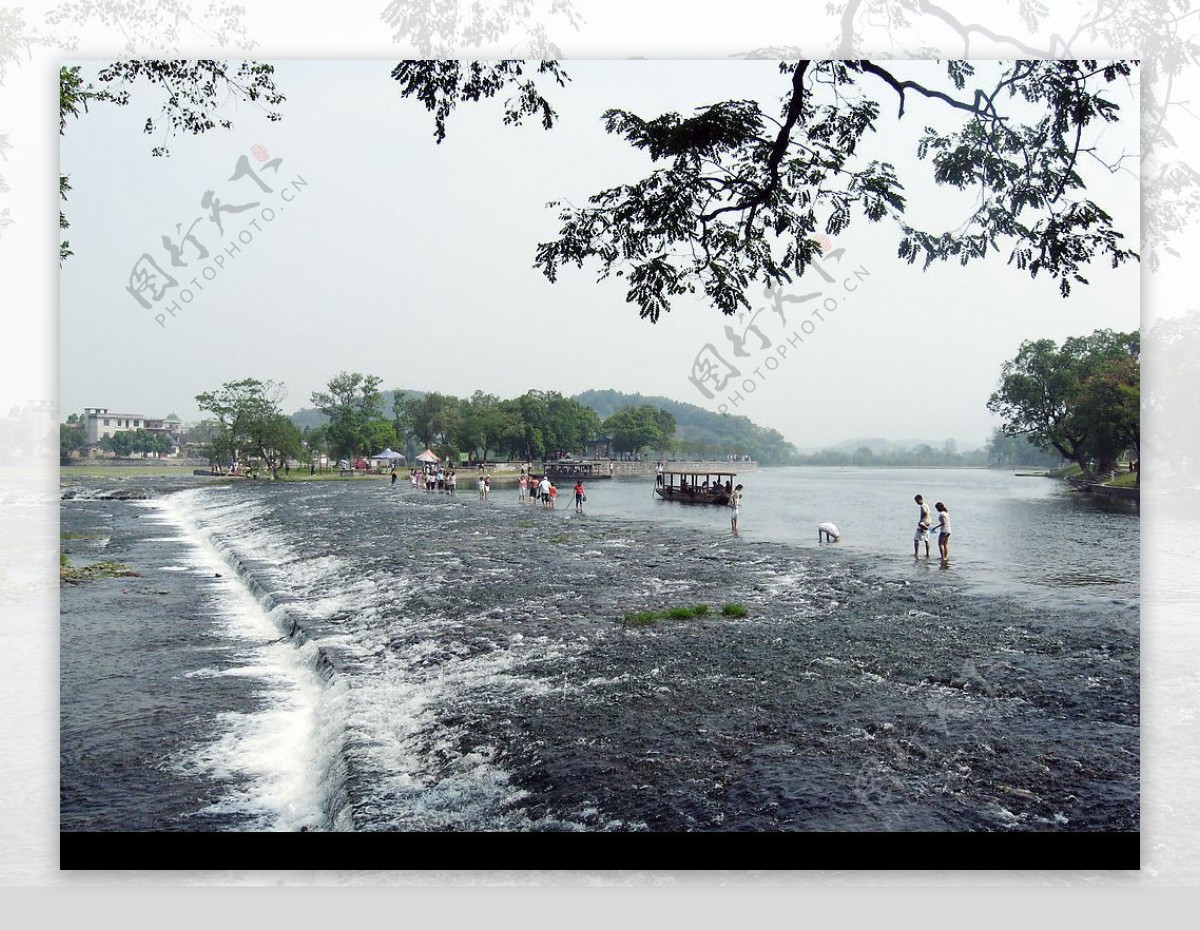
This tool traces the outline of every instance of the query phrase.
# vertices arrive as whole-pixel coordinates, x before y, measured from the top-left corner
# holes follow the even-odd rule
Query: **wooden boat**
[[[591,480],[609,479],[613,476],[603,463],[576,461],[556,461],[542,464],[542,473],[553,479],[560,479],[567,478]]]
[[[736,485],[736,473],[726,472],[664,471],[661,484],[656,484],[655,491],[663,499],[682,503],[719,505],[723,506],[728,504],[731,491]]]

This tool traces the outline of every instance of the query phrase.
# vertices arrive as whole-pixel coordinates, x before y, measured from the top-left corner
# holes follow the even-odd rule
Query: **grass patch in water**
[[[739,604],[729,603],[722,606],[722,614],[727,617],[732,618],[743,618],[748,616],[748,609],[744,606]]]
[[[69,560],[66,553],[60,553],[60,583],[76,584],[101,578],[120,577],[142,577],[139,573],[133,571],[125,564],[114,562],[100,562],[80,567],[74,567],[69,564]]]
[[[658,620],[666,619],[675,620],[684,620],[708,614],[710,609],[708,604],[701,604],[688,607],[684,606],[671,608],[658,611],[643,611],[627,614],[619,621],[628,626],[646,626]]]
[[[67,540],[85,540],[100,539],[105,537],[99,535],[82,533],[62,532],[60,535],[60,539]]]
[[[555,534],[547,538],[547,541],[551,543],[560,543],[570,541],[570,535],[563,533]]]

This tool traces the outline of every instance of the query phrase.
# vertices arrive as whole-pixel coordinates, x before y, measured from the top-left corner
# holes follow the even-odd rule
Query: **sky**
[[[829,244],[828,281],[818,277],[784,296],[820,293],[816,301],[784,305],[786,324],[760,292],[750,294],[756,317],[730,320],[698,298],[683,299],[655,325],[639,318],[619,279],[596,282],[596,265],[565,269],[553,285],[533,265],[535,247],[558,229],[551,199],[583,204],[591,193],[644,175],[649,159],[603,131],[600,115],[615,106],[649,117],[725,99],[756,99],[772,114],[788,84],[773,61],[572,61],[570,84],[552,97],[561,118],[555,130],[503,126],[495,103],[461,108],[451,116],[445,143],[434,143],[432,117],[389,77],[395,61],[283,61],[276,62],[276,83],[286,96],[278,123],[247,105],[228,109],[234,129],[169,139],[170,157],[153,159],[142,124],[158,102],[143,88],[127,108],[98,107],[69,125],[61,143],[61,168],[71,179],[69,240],[75,255],[64,264],[60,284],[61,415],[88,407],[197,420],[196,394],[245,376],[284,382],[288,412],[310,405],[310,395],[342,370],[377,374],[385,386],[466,395],[480,389],[507,398],[533,388],[572,394],[595,387],[662,396],[752,418],[805,450],[863,437],[982,445],[998,421],[985,407],[1002,365],[1026,339],[1062,339],[1104,327],[1130,331],[1139,325],[1138,266],[1089,269],[1091,284],[1064,301],[1053,282],[1008,268],[1003,252],[985,264],[912,267],[896,260],[896,226],[857,221]],[[945,125],[942,108],[913,99],[903,123],[883,118],[876,156],[896,163],[915,219],[950,228],[967,216],[975,201],[935,187],[913,153],[915,136],[925,124]],[[1112,213],[1137,249],[1138,178],[1091,171],[1088,192]],[[177,288],[135,296],[127,287],[143,254],[176,279]],[[1105,132],[1105,147],[1137,151],[1137,100],[1117,93],[1130,118]],[[694,362],[714,354],[740,372],[719,382],[693,383]],[[209,190],[226,206],[259,205],[240,213],[223,213],[220,232],[201,203]],[[179,243],[184,267],[172,269],[162,236]],[[725,329],[730,325],[751,356],[739,362]]]

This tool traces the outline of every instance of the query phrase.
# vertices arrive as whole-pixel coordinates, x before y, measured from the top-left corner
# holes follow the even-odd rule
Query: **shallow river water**
[[[1138,515],[1136,505],[1090,500],[1051,481],[991,471],[804,468],[746,472],[740,536],[733,537],[724,508],[689,508],[652,499],[653,478],[589,482],[585,515],[574,514],[567,485],[554,512],[516,503],[516,490],[497,486],[486,502],[465,488],[455,499],[377,480],[300,483],[64,480],[63,547],[75,562],[120,560],[141,574],[62,589],[62,824],[64,830],[1137,830],[1139,793]],[[917,492],[949,505],[955,531],[949,564],[911,556]],[[704,603],[704,616],[629,626],[626,614]],[[816,523],[837,522],[842,542],[818,545]],[[725,603],[745,606],[745,618],[722,616]],[[110,500],[114,489],[146,500]]]

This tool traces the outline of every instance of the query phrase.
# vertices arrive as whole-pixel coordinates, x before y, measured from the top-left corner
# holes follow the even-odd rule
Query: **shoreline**
[[[191,461],[165,465],[159,462],[59,466],[59,482],[74,477],[85,479],[123,477],[159,477],[216,480],[239,482],[248,479],[245,475],[222,475],[197,473],[207,468],[206,463]],[[390,480],[390,471],[343,475],[341,469],[329,468],[310,474],[307,466],[292,468],[291,474],[280,474],[276,481],[351,481],[367,479]],[[482,473],[504,481],[517,481],[526,462],[489,463],[482,471],[478,466],[464,466],[456,470],[461,478],[474,477]],[[761,466],[756,462],[714,462],[683,461],[668,463],[669,468],[694,470],[698,472],[724,470],[740,473],[758,471]],[[611,477],[654,476],[656,461],[613,461]],[[535,464],[532,469],[535,474],[543,474],[543,467],[557,463],[544,462]],[[398,480],[406,480],[411,467],[397,468]],[[269,482],[273,480],[267,475],[260,474],[256,480]],[[591,480],[609,480],[610,476],[605,475]],[[608,463],[601,461],[596,463],[602,466]]]

